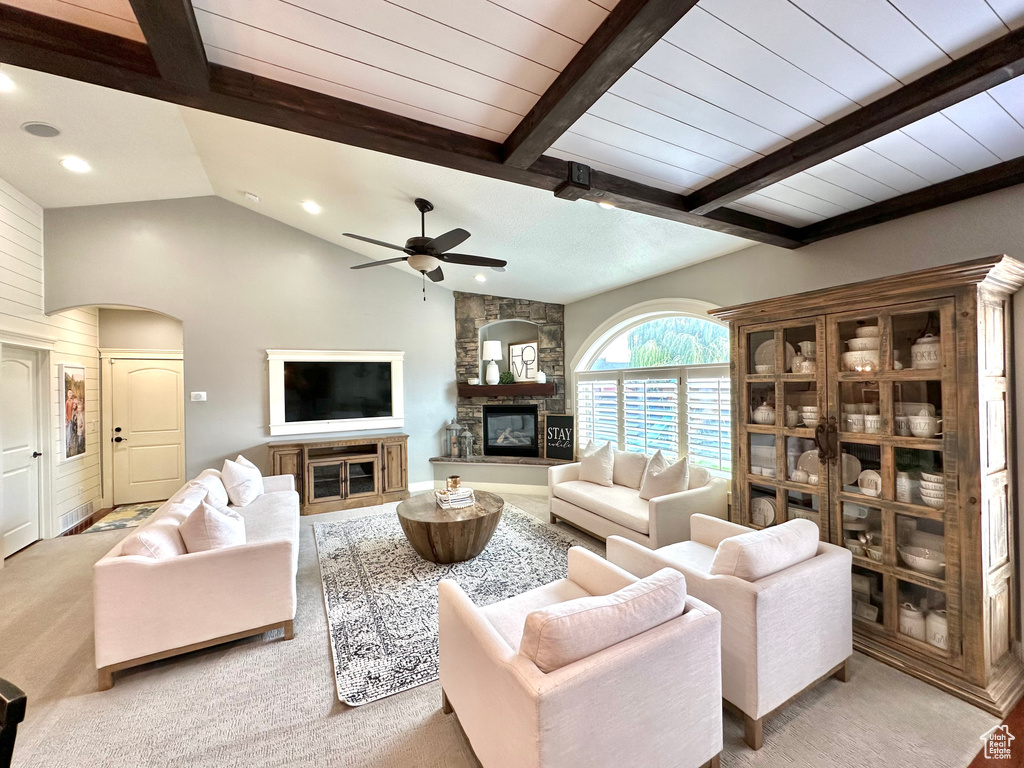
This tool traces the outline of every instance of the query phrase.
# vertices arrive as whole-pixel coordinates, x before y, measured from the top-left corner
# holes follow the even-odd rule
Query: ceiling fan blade
[[[441,282],[444,278],[444,276],[441,268],[437,267],[432,271],[425,274],[431,281],[435,282]]]
[[[413,252],[404,246],[397,245],[350,233],[343,233],[343,235],[352,238],[391,249],[402,251],[410,254]]]
[[[504,268],[508,262],[503,260],[464,254],[450,253],[446,253],[437,256],[443,261],[448,263],[499,268]]]
[[[402,256],[404,257],[397,257],[389,259],[368,262],[352,266],[351,269],[362,269],[394,263],[407,261],[408,257]]]
[[[434,238],[425,244],[426,249],[436,255],[443,253],[457,246],[466,240],[471,236],[469,232],[461,228],[457,228],[438,236]]]

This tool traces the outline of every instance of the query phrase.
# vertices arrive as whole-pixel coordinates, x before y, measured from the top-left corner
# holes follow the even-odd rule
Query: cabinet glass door
[[[343,498],[343,486],[342,475],[344,468],[343,462],[334,461],[316,463],[310,462],[310,481],[308,491],[308,496],[311,502],[339,499]]]
[[[366,495],[376,494],[377,463],[376,459],[347,461],[347,497]]]

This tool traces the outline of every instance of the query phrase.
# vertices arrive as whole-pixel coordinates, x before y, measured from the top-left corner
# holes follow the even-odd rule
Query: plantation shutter
[[[675,461],[679,454],[679,439],[678,378],[638,378],[625,380],[623,386],[624,428],[625,450],[650,454],[660,449],[670,460]]]
[[[581,451],[591,439],[598,444],[609,442],[618,447],[618,388],[616,380],[581,380],[577,382],[576,401],[576,421],[577,443]]]
[[[729,371],[727,366],[702,366],[686,370],[686,434],[688,453],[693,464],[722,472],[731,472],[731,396]]]

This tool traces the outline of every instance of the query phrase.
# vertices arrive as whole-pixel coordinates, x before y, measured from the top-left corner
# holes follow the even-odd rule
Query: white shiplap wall
[[[49,445],[43,449],[50,468],[51,502],[49,532],[57,535],[92,512],[99,503],[101,495],[99,436],[98,309],[76,309],[46,317],[43,312],[43,210],[5,181],[0,178],[0,340],[25,346],[50,348],[49,395],[50,402]],[[87,452],[83,457],[67,462],[60,462],[62,414],[58,369],[59,363],[75,363],[86,367],[87,427]]]

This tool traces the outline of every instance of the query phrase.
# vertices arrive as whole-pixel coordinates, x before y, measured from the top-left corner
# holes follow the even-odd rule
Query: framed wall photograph
[[[59,377],[62,387],[64,410],[63,427],[61,435],[62,439],[61,460],[74,459],[85,455],[87,449],[86,430],[88,407],[86,395],[85,367],[74,364],[59,364]]]
[[[534,381],[538,370],[538,341],[509,344],[509,368],[516,382]]]
[[[574,456],[575,440],[574,415],[556,415],[548,414],[545,419],[545,457],[550,459],[573,460]]]

